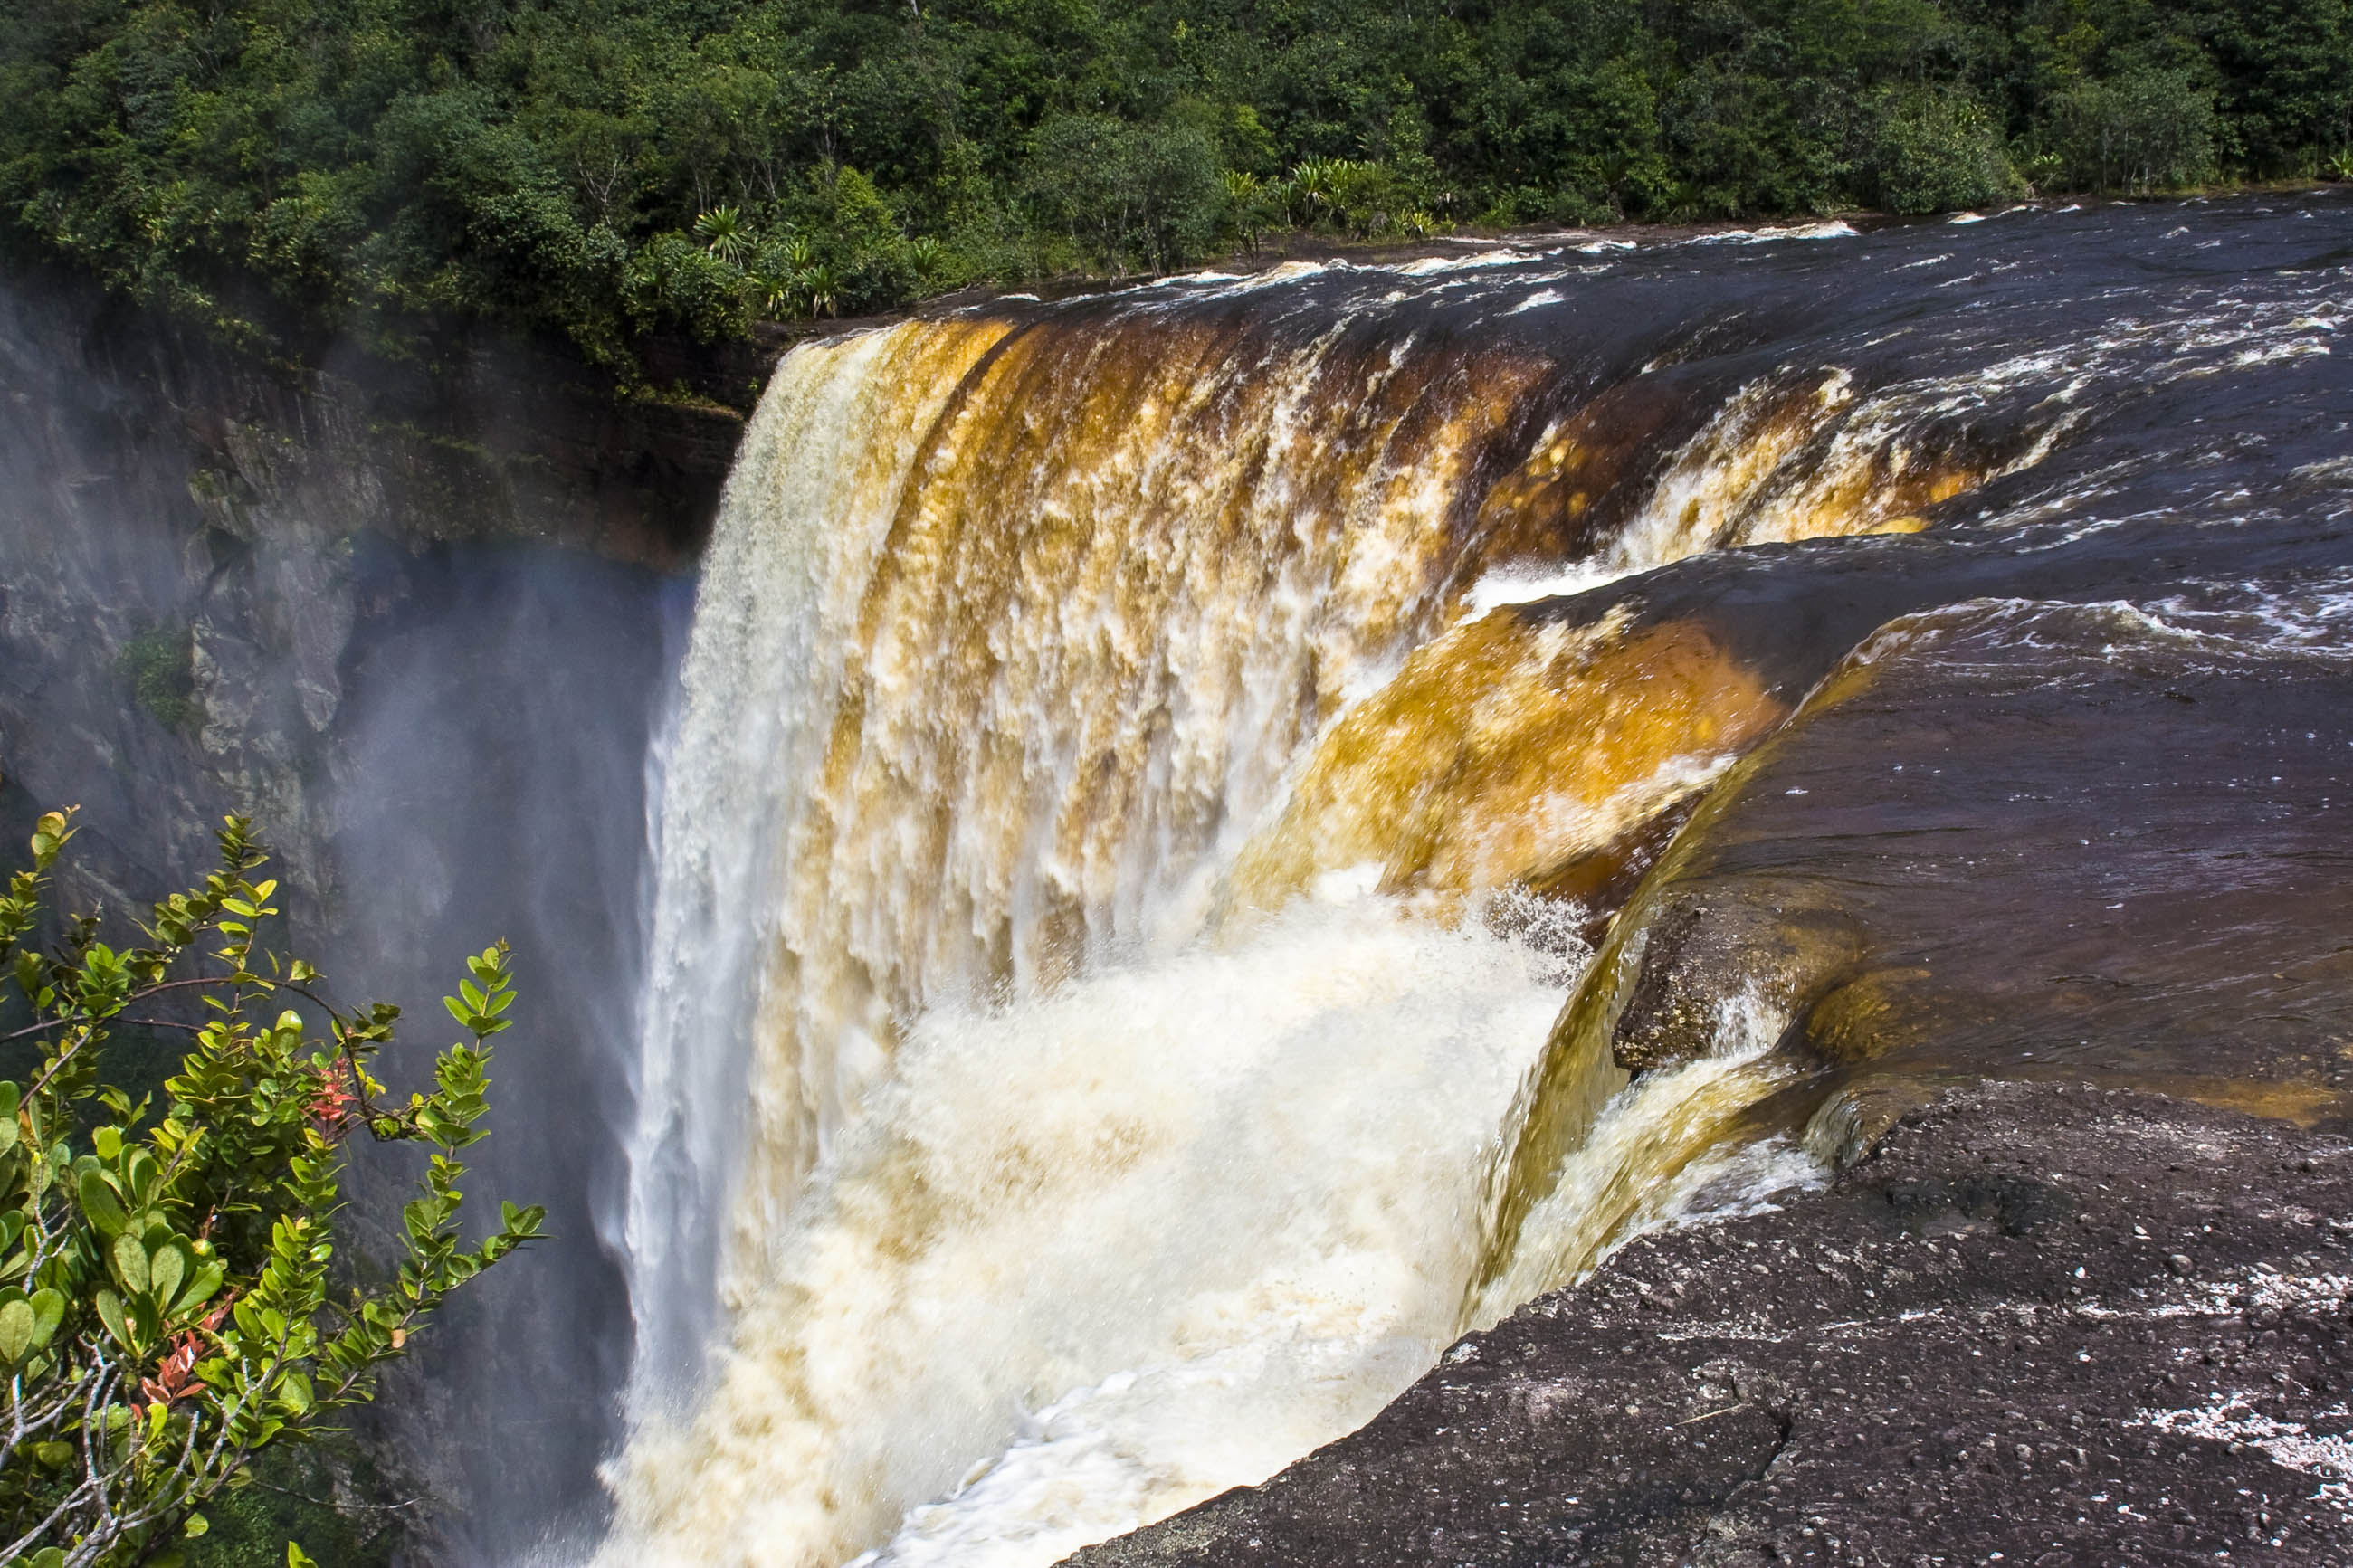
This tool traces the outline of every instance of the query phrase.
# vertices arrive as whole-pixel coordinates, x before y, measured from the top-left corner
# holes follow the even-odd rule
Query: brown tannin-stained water
[[[1039,1565],[1271,1472],[1369,1419],[1461,1332],[1581,1272],[1634,1231],[1806,1184],[1936,1083],[2063,1068],[2308,1120],[2340,1114],[2353,947],[2340,816],[2353,800],[2353,375],[2340,349],[2353,284],[2353,199],[2312,196],[2030,213],[1855,233],[1840,224],[1631,248],[1579,236],[1394,267],[1288,267],[1252,279],[1201,277],[1058,306],[1014,302],[806,345],[783,362],[737,462],[707,562],[667,752],[627,1237],[638,1342],[631,1442],[613,1464],[612,1563]]]

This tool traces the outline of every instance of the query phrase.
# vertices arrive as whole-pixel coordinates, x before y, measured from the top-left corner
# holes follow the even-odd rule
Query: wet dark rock
[[[2353,1215],[2353,1148],[2340,1136],[2133,1090],[2047,1082],[1981,1086],[1911,1113],[1824,1192],[1783,1196],[1774,1211],[1633,1240],[1591,1277],[1464,1341],[1370,1425],[1272,1478],[1070,1559],[1074,1568],[1472,1564],[1875,1563],[2154,1563],[2227,1560],[2323,1564],[2353,1561],[2353,1503],[2342,1483],[2353,1375],[2352,1267],[2343,1222]]]
[[[2353,1022],[2353,858],[2338,818],[2353,794],[2353,750],[2336,718],[2353,699],[2353,657],[2280,627],[2334,613],[2328,595],[2272,590],[2258,613],[1980,601],[1890,622],[1708,803],[1630,915],[1654,932],[1693,907],[1725,923],[1715,986],[1746,984],[1794,1025],[1791,1046],[1883,1074],[2073,1078],[2086,1073],[2306,1121],[2342,1115]],[[1800,1000],[1781,953],[1836,921],[1868,958],[1868,973]],[[1650,1051],[1630,1003],[1615,1038],[1621,1063],[1645,1066]],[[1657,962],[1646,947],[1633,994],[1641,998]]]
[[[1746,1005],[1785,1016],[1802,1012],[1852,974],[1867,952],[1865,932],[1853,919],[1824,900],[1803,902],[1808,889],[1793,886],[1784,899],[1711,902],[1704,889],[1688,898],[1672,897],[1643,922],[1636,981],[1616,1027],[1614,1054],[1622,1068],[1644,1071],[1711,1054],[1723,1032],[1727,1008]]]
[[[2180,580],[2149,604],[1977,598],[1889,620],[1820,682],[1797,714],[1716,784],[1626,906],[1554,1031],[1498,1209],[1485,1278],[1496,1277],[1525,1218],[1584,1137],[1616,1070],[1646,1071],[1711,1052],[1774,1049],[1807,1082],[1770,1110],[1795,1127],[1829,1100],[1815,1151],[1837,1163],[1868,1147],[1862,1101],[1836,1098],[1867,1078],[1879,1085],[1873,1126],[1902,1111],[1906,1079],[1926,1087],[1997,1078],[2097,1078],[2312,1122],[2346,1114],[2353,1013],[2353,860],[2339,820],[2353,795],[2353,749],[2336,717],[2353,702],[2353,658],[2325,637],[2353,549],[2337,523],[2286,524],[2241,536],[2275,574]],[[1782,559],[1799,581],[1817,580],[1806,557]]]
[[[1638,627],[1684,626],[1793,708],[1862,642],[1892,621],[1971,601],[2163,605],[2200,614],[2245,613],[2271,595],[2289,598],[2333,591],[2353,563],[2353,516],[2294,475],[2250,471],[2242,494],[2253,514],[2204,521],[2171,515],[2084,526],[1968,521],[1934,533],[1830,539],[1701,554],[1588,593],[1517,606],[1507,612],[1537,625],[1587,626],[1616,614]],[[1628,843],[1537,884],[1547,894],[1577,900],[1589,911],[1596,940],[1690,814],[1687,809],[1643,826]],[[2153,689],[2151,699],[2179,709],[2200,700],[2184,686]]]

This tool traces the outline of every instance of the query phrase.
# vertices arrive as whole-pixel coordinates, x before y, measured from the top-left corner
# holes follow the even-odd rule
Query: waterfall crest
[[[1513,601],[1738,542],[1918,529],[1928,508],[2040,454],[1942,441],[1910,416],[1919,387],[1862,388],[1840,367],[1676,380],[1654,342],[1613,373],[1584,344],[1498,332],[1477,304],[1482,262],[1372,278],[1303,269],[1274,279],[913,322],[797,349],[778,370],[729,487],[703,584],[667,769],[629,1237],[640,1340],[633,1444],[610,1470],[620,1505],[608,1563],[1038,1564],[1271,1470],[1363,1421],[1498,1299],[1480,1240],[1549,1028],[1589,956],[1584,894],[1657,852],[1656,836],[1792,702],[1706,628],[1617,611],[1578,621]],[[1566,1173],[1553,1191],[1638,1192],[1532,1229],[1572,1268],[1721,1176],[1665,1094],[1620,1094],[1606,1072],[1589,1087],[1594,1173]]]

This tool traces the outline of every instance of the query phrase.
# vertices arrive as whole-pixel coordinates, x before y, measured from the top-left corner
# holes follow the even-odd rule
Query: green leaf
[[[125,1165],[125,1173],[133,1201],[143,1207],[149,1202],[161,1174],[155,1159],[143,1149],[135,1149]]]
[[[37,1312],[28,1300],[17,1298],[0,1305],[0,1360],[11,1364],[20,1362],[33,1344],[37,1327]]]
[[[192,1513],[183,1526],[184,1533],[190,1538],[201,1537],[206,1533],[209,1528],[209,1522],[202,1513]]]
[[[111,1290],[100,1289],[94,1293],[92,1304],[102,1323],[118,1342],[129,1347],[132,1342],[120,1300]]]
[[[149,1261],[150,1288],[158,1304],[168,1308],[174,1303],[176,1293],[194,1263],[193,1254],[185,1243],[174,1238],[172,1243],[154,1252]]]
[[[286,1568],[317,1568],[316,1563],[304,1552],[297,1543],[290,1541],[287,1544]],[[63,1559],[60,1553],[59,1562]],[[39,1568],[47,1568],[46,1564]]]
[[[37,1347],[47,1344],[61,1321],[66,1303],[65,1296],[55,1289],[44,1289],[34,1293],[29,1300],[36,1316],[34,1343]]]
[[[111,1162],[120,1155],[122,1141],[121,1129],[113,1126],[103,1126],[95,1130],[92,1135],[93,1146],[100,1159]]]
[[[151,1281],[149,1255],[138,1238],[126,1234],[116,1238],[111,1255],[119,1279],[131,1292],[143,1292],[149,1289]]]
[[[97,1228],[110,1237],[121,1236],[128,1219],[121,1205],[112,1188],[94,1167],[83,1171],[79,1184],[79,1194],[83,1210]]]
[[[306,1413],[314,1401],[314,1393],[308,1377],[299,1371],[290,1371],[285,1374],[280,1390],[280,1396],[284,1404],[298,1414]]]
[[[206,1260],[195,1268],[174,1305],[176,1310],[185,1312],[200,1306],[217,1291],[225,1278],[225,1267],[216,1260]]]

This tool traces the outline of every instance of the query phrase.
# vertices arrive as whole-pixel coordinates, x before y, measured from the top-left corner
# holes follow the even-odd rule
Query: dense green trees
[[[2353,149],[2353,27],[2347,0],[17,0],[0,19],[0,222],[16,246],[75,258],[120,288],[240,332],[291,318],[358,328],[396,343],[413,323],[452,310],[568,333],[590,355],[626,367],[631,339],[649,328],[725,334],[754,316],[856,311],[970,281],[1169,268],[1293,226],[1372,236],[1440,226],[1789,214],[1868,204],[1916,212],[1997,201],[2025,189],[2153,190],[2219,177],[2310,175]]]

